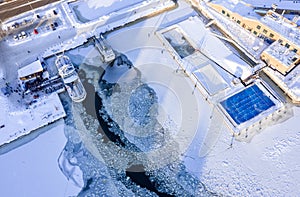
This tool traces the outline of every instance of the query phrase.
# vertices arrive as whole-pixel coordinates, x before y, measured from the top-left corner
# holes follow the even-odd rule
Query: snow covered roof
[[[232,0],[231,1],[219,0],[214,0],[210,3],[220,5],[229,10],[242,16],[250,19],[254,19],[260,21],[271,28],[272,29],[280,34],[287,39],[299,46],[300,46],[300,30],[297,26],[297,24],[291,21],[279,14],[271,10],[268,11],[266,15],[262,17],[254,11],[253,7],[252,7],[244,2],[236,2]]]
[[[250,4],[255,7],[271,8],[272,6],[272,4],[276,4],[278,9],[296,10],[300,10],[300,1],[292,1],[272,0],[243,0],[246,2]]]
[[[236,77],[241,79],[244,80],[250,76],[252,75],[252,70],[250,66],[236,55],[231,52],[219,39],[211,35],[206,34],[208,35],[203,38],[202,46],[201,44],[202,51],[211,58],[230,73]]]
[[[19,78],[26,77],[35,73],[42,72],[43,70],[43,68],[40,61],[38,60],[36,61],[35,61],[28,65],[23,67],[18,70],[18,76]]]
[[[213,65],[209,64],[205,66],[200,68],[193,72],[194,75],[197,79],[199,81],[203,84],[204,87],[210,95],[213,95],[228,87],[228,85],[219,72],[215,69]]]
[[[285,46],[281,44],[282,43],[276,41],[265,50],[265,52],[272,56],[281,62],[287,68],[292,66],[295,59],[299,59],[299,57],[296,52],[297,51],[291,50],[290,50]],[[292,68],[287,69],[288,70]]]
[[[166,29],[162,30],[163,33],[173,28],[178,28],[183,35],[188,34],[186,38],[196,50],[198,50],[208,58],[217,64],[225,70],[227,74],[229,73],[233,76],[237,78],[241,78],[243,80],[247,79],[248,77],[252,75],[252,69],[250,65],[249,65],[241,59],[229,49],[224,45],[222,41],[210,33],[205,27],[199,17],[192,17],[187,20],[185,20],[177,24]]]
[[[16,110],[18,111],[11,110],[11,106],[9,106],[7,98],[3,97],[0,97],[0,104],[3,109],[4,113],[0,114],[0,120],[5,120],[0,122],[0,124],[5,124],[5,126],[0,129],[1,133],[0,138],[0,146],[4,144],[9,143],[21,137],[26,135],[35,130],[50,123],[54,122],[66,116],[65,112],[59,97],[57,93],[53,93],[42,97],[36,100],[36,102],[31,105],[25,110]]]
[[[291,41],[297,45],[300,46],[300,40],[299,42],[300,36],[300,29],[296,27],[298,25],[292,22],[280,15],[274,12],[270,11],[262,18],[261,17],[261,22],[262,22],[267,25],[274,30],[279,33],[287,39]]]
[[[292,70],[285,76],[268,67],[264,68],[264,72],[285,92],[292,100],[292,102],[296,103],[300,103],[300,67],[298,67],[300,66],[296,67]]]
[[[210,3],[218,4],[222,6],[235,13],[237,13],[241,16],[244,16],[248,18],[258,19],[258,21],[261,17],[261,16],[253,11],[255,9],[248,4],[245,4],[244,2],[228,0],[214,0]]]

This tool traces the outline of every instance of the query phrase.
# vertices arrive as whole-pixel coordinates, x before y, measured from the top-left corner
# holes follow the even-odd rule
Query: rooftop
[[[183,21],[177,24],[183,32],[188,32],[189,36],[189,42],[196,46],[194,47],[199,50],[209,58],[217,63],[226,70],[233,75],[243,80],[247,78],[252,74],[252,70],[251,66],[246,63],[224,45],[223,42],[213,35],[206,29],[201,25],[202,23],[199,17],[194,17],[187,20]],[[199,28],[194,28],[196,26]]]
[[[193,74],[196,78],[197,80],[201,82],[207,92],[211,95],[213,95],[225,89],[229,86],[223,78],[220,73],[213,65],[209,64],[207,64],[207,65],[200,68],[193,72]]]
[[[254,7],[260,7],[267,8],[271,8],[272,4],[276,4],[278,9],[296,10],[300,10],[300,1],[298,0],[295,1],[291,0],[262,0],[243,0],[246,2],[250,4]]]
[[[271,77],[273,81],[275,81],[278,86],[287,94],[288,94],[294,103],[300,103],[300,67],[298,66],[289,72],[286,76],[282,75],[274,70],[267,67],[268,68],[264,68],[264,72],[270,77]]]
[[[250,5],[240,1],[239,2],[231,0],[232,1],[218,0],[214,0],[210,2],[212,3],[221,5],[235,13],[247,18],[258,20],[265,24],[274,30],[282,35],[287,39],[296,44],[300,47],[300,30],[297,26],[297,24],[291,21],[279,14],[273,11],[269,10],[266,15],[262,17],[258,14],[254,12],[254,8]]]
[[[239,14],[240,15],[245,17],[254,19],[258,20],[262,17],[261,16],[253,11],[254,9],[254,8],[250,6],[250,5],[240,1],[226,0],[212,0],[211,3],[218,4],[223,6],[229,10],[231,10],[231,11]]]
[[[36,61],[35,61],[30,64],[23,67],[18,70],[18,77],[20,78],[28,76],[38,72],[42,72],[43,70],[43,68],[40,61],[38,60]]]
[[[269,11],[262,19],[261,17],[261,22],[262,22],[267,25],[275,31],[279,33],[287,39],[291,41],[300,47],[300,30],[295,23],[292,22],[280,15],[279,14],[272,11]]]

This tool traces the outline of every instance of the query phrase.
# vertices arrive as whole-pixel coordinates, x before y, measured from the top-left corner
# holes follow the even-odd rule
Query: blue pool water
[[[253,118],[264,111],[275,105],[275,103],[267,96],[265,94],[257,85],[254,85],[236,94],[221,102],[221,104],[223,107],[231,117],[237,124],[240,124],[249,120]]]

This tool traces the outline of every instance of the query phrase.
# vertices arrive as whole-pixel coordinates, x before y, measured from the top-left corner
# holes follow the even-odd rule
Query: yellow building
[[[279,40],[272,43],[266,50],[265,49],[261,55],[261,59],[262,59],[270,66],[274,69],[278,70],[281,74],[285,75],[294,68],[300,64],[300,57],[299,53],[298,48],[294,48],[290,46],[287,42],[285,42],[280,39]]]
[[[270,66],[278,71],[282,74],[285,75],[300,63],[300,30],[295,23],[287,19],[275,12],[271,10],[268,11],[266,15],[262,17],[257,14],[253,12],[253,8],[245,4],[241,3],[235,4],[231,4],[226,1],[218,0],[220,1],[213,1],[208,3],[208,7],[209,6],[219,13],[223,15],[230,20],[235,22],[243,28],[252,33],[256,36],[263,39],[268,43],[272,43],[269,48],[263,51],[260,57]],[[281,50],[273,53],[271,49],[276,49]],[[280,57],[289,54],[288,58]]]

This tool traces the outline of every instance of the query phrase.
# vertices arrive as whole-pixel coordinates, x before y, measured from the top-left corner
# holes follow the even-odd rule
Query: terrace
[[[264,16],[260,21],[264,23],[287,39],[298,46],[300,46],[299,37],[300,39],[300,33],[299,29],[296,24],[292,22],[280,15],[272,11],[269,11],[267,15]]]
[[[283,74],[285,74],[299,64],[299,60],[300,58],[298,54],[296,49],[291,49],[289,48],[289,44],[285,44],[285,45],[280,41],[276,41],[271,45],[263,52],[262,57],[264,59],[269,59],[271,58],[266,58],[266,56],[269,56],[277,62],[278,62],[278,64],[270,62],[271,65],[273,66]]]

